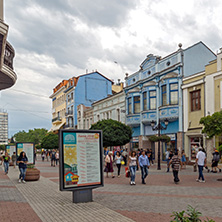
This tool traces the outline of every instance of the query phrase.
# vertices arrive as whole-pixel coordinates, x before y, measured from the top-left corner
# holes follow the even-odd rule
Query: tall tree
[[[47,133],[47,130],[43,128],[39,128],[37,129],[27,131],[29,132],[21,131],[20,131],[13,136],[14,137],[16,142],[32,142],[36,144],[42,143],[41,142],[43,138],[44,138]]]
[[[222,111],[218,112],[216,112],[211,116],[202,117],[200,120],[200,124],[203,124],[204,126],[202,133],[206,133],[209,138],[212,138],[213,136],[220,135],[222,134]]]
[[[99,121],[95,124],[92,125],[90,129],[93,130],[102,130],[103,132],[103,146],[119,146],[124,145],[129,142],[132,137],[132,129],[128,126],[120,122],[110,119],[106,120]]]
[[[43,138],[41,145],[42,148],[49,149],[57,149],[59,146],[59,141],[58,141],[59,139],[57,134],[49,133]]]

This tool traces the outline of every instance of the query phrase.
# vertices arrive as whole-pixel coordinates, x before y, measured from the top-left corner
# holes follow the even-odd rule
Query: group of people
[[[25,182],[25,176],[27,167],[28,159],[25,152],[23,150],[17,158],[15,151],[14,153],[13,151],[13,155],[10,157],[8,153],[6,151],[5,154],[2,154],[1,159],[4,165],[4,168],[5,174],[8,174],[9,168],[9,163],[11,159],[14,169],[17,161],[17,163],[19,168],[20,173],[19,176],[19,183],[23,182],[24,184]]]
[[[55,164],[56,166],[59,162],[59,151],[54,149],[51,151],[47,151],[43,150],[41,153],[42,161],[44,161],[46,157],[46,159],[47,160],[48,162],[50,157],[51,161],[51,166],[55,167]]]
[[[105,160],[105,170],[108,178],[108,173],[110,172],[113,178],[115,177],[113,173],[114,171],[113,166],[116,165],[117,169],[117,176],[120,177],[121,165],[127,165],[130,173],[130,185],[135,185],[136,172],[140,167],[141,172],[141,176],[142,184],[146,184],[146,178],[148,175],[148,170],[151,164],[153,164],[152,151],[151,149],[145,150],[139,149],[136,151],[132,151],[127,159],[123,157],[122,152],[120,151],[108,151]],[[175,184],[177,184],[180,180],[178,174],[181,169],[186,168],[186,155],[183,149],[180,154],[177,149],[173,152],[168,149],[166,153],[167,167],[167,171],[168,173],[171,165]],[[206,165],[206,154],[201,146],[196,154],[195,166],[198,166],[198,170],[199,174],[196,180],[198,182],[206,182],[203,175],[203,171],[204,167],[208,169]],[[217,168],[221,173],[221,169],[218,166],[219,161],[220,157],[219,152],[214,147],[214,152],[212,153],[213,157],[211,166],[212,168],[211,172],[217,172]],[[128,164],[125,163],[128,162]],[[128,152],[127,155],[128,157]]]

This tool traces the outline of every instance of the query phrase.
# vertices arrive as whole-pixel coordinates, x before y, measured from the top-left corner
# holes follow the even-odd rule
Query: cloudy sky
[[[119,78],[123,81],[126,71],[130,74],[138,70],[139,66],[149,53],[164,57],[178,49],[178,43],[183,43],[183,49],[196,43],[202,41],[215,52],[222,46],[222,15],[221,11],[222,1],[218,0],[211,1],[207,0],[161,0],[157,1],[149,0],[111,0],[21,0],[5,0],[4,18],[9,27],[8,41],[12,44],[16,52],[14,66],[18,79],[15,85],[9,89],[2,91],[0,95],[0,108],[9,111],[9,137],[20,130],[26,130],[36,128],[42,128],[51,129],[51,101],[49,97],[52,93],[53,88],[62,80],[85,73],[96,69],[109,78],[115,81]]]

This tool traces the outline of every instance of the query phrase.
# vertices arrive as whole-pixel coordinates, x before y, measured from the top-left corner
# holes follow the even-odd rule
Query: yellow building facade
[[[204,134],[202,132],[203,126],[199,122],[201,118],[214,113],[222,110],[222,48],[217,55],[217,59],[209,62],[209,64],[205,66],[205,71],[200,73],[195,74],[189,77],[183,79],[183,83],[182,87],[183,91],[183,117],[184,139],[184,148],[186,155],[191,162],[195,162],[196,153],[199,147],[203,147],[206,151],[207,155],[207,161],[211,162],[212,157],[213,147],[217,147],[222,144],[222,137],[220,136],[210,139]]]
[[[58,84],[53,90],[53,94],[49,97],[52,99],[52,126],[50,130],[50,131],[55,132],[55,133],[65,125],[66,121],[66,95],[64,92],[67,87],[68,83],[69,83],[68,80],[64,80]]]

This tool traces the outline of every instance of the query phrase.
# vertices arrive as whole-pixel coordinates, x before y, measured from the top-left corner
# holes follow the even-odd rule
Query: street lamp
[[[160,130],[166,130],[169,122],[167,118],[164,121],[165,126],[162,125],[159,117],[158,122],[157,126],[156,124],[156,121],[152,120],[151,122],[151,126],[153,131],[157,131],[158,129],[158,139],[160,136]],[[157,170],[161,170],[160,159],[160,140],[158,140],[158,165]]]

